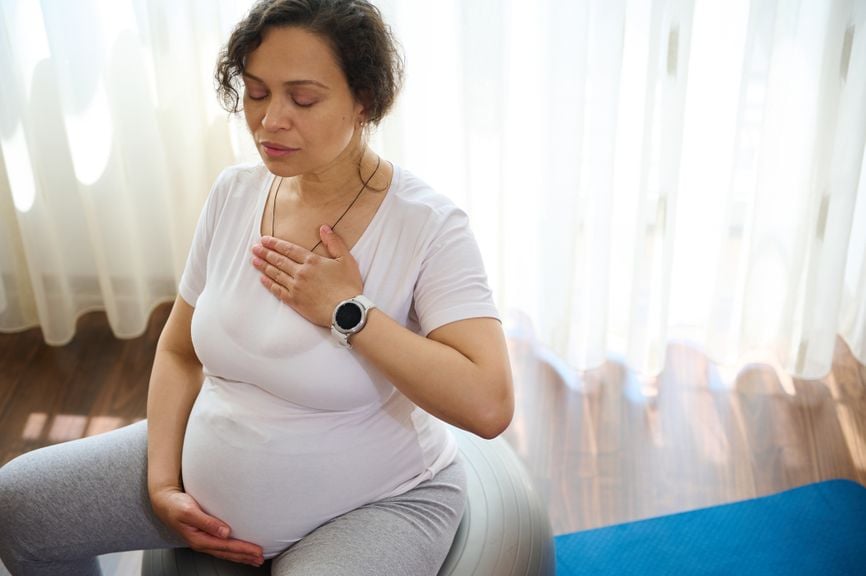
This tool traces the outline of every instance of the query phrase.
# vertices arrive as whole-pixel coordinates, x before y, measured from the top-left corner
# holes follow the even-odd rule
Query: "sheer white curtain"
[[[47,342],[60,345],[73,337],[77,316],[91,309],[105,309],[115,334],[126,338],[143,332],[152,306],[173,296],[200,207],[219,168],[236,160],[227,115],[218,109],[210,78],[219,46],[247,3],[230,1],[116,0],[1,0],[0,5],[0,168],[0,330],[9,331],[40,324]]]
[[[836,334],[842,334],[861,361],[866,359],[866,1],[688,0],[383,0],[378,3],[403,43],[409,76],[396,110],[374,137],[378,149],[466,207],[483,250],[494,290],[514,335],[531,335],[574,368],[591,368],[614,354],[642,373],[659,371],[669,339],[693,340],[721,363],[768,358],[792,374],[814,378],[829,370]],[[246,154],[243,137],[216,107],[209,78],[217,48],[246,2],[94,1],[2,2],[3,42],[0,126],[5,174],[0,187],[0,330],[41,323],[47,340],[60,343],[71,337],[77,313],[104,306],[118,335],[140,332],[152,303],[172,296],[200,203],[218,169]]]
[[[394,1],[386,5],[405,45],[410,79],[396,119],[381,133],[391,155],[458,199],[471,213],[501,308],[519,313],[510,317],[512,331],[527,331],[575,368],[592,368],[614,354],[638,371],[651,374],[661,370],[667,341],[680,338],[695,342],[720,364],[768,360],[794,376],[817,377],[829,370],[836,333],[841,333],[861,361],[866,360],[866,182],[863,145],[866,138],[866,1],[771,1],[608,0],[560,1],[443,0],[424,4]]]

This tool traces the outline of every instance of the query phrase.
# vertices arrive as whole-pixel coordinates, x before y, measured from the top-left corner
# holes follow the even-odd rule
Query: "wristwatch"
[[[359,295],[353,298],[342,301],[336,307],[332,315],[331,326],[331,331],[338,343],[343,347],[351,349],[351,345],[349,341],[350,336],[359,332],[363,329],[366,324],[369,311],[375,308],[374,303],[369,299],[363,295]]]

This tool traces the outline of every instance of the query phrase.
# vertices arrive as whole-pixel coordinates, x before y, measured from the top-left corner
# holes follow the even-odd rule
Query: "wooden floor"
[[[161,305],[152,313],[146,334],[136,339],[118,340],[111,333],[104,313],[89,313],[79,319],[75,338],[66,346],[54,347],[44,344],[40,330],[36,329],[16,334],[0,334],[0,465],[21,453],[46,445],[113,429],[145,417],[148,380],[157,340],[170,310],[170,305]]]
[[[784,386],[771,368],[758,366],[743,369],[733,382],[724,382],[715,367],[698,351],[681,344],[669,346],[665,371],[650,384],[642,383],[624,367],[612,362],[584,375],[581,390],[569,389],[550,364],[538,358],[529,345],[515,341],[510,342],[517,398],[515,419],[505,435],[527,465],[540,493],[548,501],[553,532],[562,533],[764,495],[824,479],[849,478],[866,485],[866,372],[841,340],[837,344],[833,372],[820,381],[793,380]],[[25,451],[56,442],[93,434],[130,423],[145,417],[147,383],[156,341],[169,312],[167,304],[156,309],[145,336],[123,342],[112,337],[102,312],[82,316],[74,342],[62,348],[45,346],[37,329],[0,338],[0,464]],[[127,567],[116,573],[136,573]]]

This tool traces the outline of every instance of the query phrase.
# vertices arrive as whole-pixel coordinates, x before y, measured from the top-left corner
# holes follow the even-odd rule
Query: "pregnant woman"
[[[273,575],[434,575],[448,552],[464,509],[465,476],[447,422],[490,439],[511,422],[513,399],[507,350],[477,246],[464,213],[409,172],[379,156],[367,145],[368,131],[387,114],[398,92],[403,67],[389,30],[375,7],[364,0],[265,0],[257,3],[234,31],[217,65],[218,92],[227,109],[244,115],[262,162],[228,168],[218,178],[201,213],[175,303],[159,341],[150,382],[146,421],[112,432],[27,453],[0,469],[0,557],[13,575],[98,575],[96,555],[119,550],[187,546],[220,558],[259,566],[269,560]]]

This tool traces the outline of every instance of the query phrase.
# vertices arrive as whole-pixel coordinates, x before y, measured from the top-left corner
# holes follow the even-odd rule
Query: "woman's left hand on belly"
[[[326,225],[320,228],[321,241],[332,258],[321,257],[298,245],[274,237],[263,236],[260,244],[253,246],[253,266],[262,273],[261,282],[272,294],[314,324],[324,327],[330,326],[332,313],[339,302],[363,293],[363,283],[358,265],[341,238]]]

